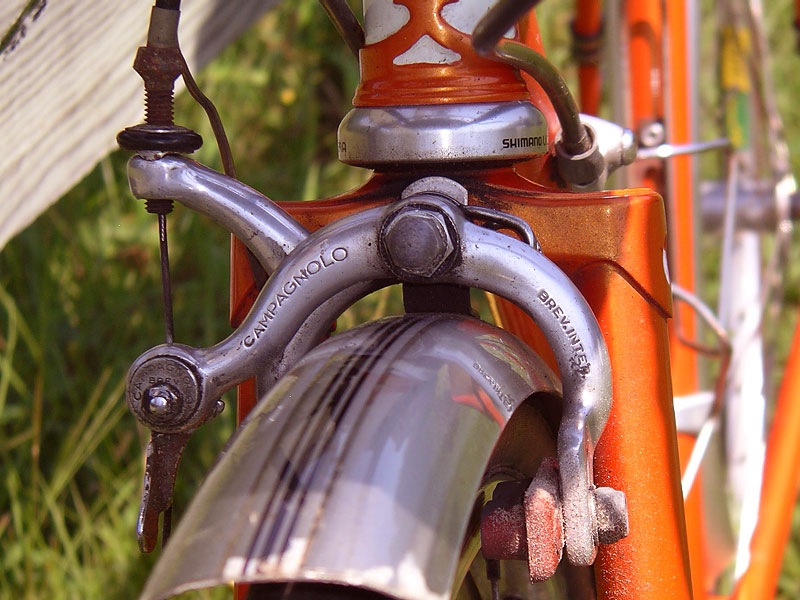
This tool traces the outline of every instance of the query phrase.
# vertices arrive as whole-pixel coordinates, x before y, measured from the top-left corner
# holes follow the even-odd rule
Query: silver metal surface
[[[149,392],[148,403],[148,407],[150,411],[158,414],[162,414],[168,412],[177,399],[175,394],[170,389],[163,385],[161,389],[155,388],[151,388]]]
[[[143,353],[134,363],[129,372],[128,395],[131,406],[136,406],[139,388],[147,389],[149,379],[138,376],[139,370],[151,363],[161,361],[168,356],[189,369],[198,382],[196,396],[182,400],[189,407],[184,410],[183,419],[178,426],[185,430],[195,427],[205,421],[216,400],[231,387],[258,373],[266,362],[281,356],[283,350],[306,320],[322,304],[355,285],[362,285],[367,281],[391,281],[392,275],[378,251],[378,224],[384,209],[379,207],[341,220],[335,225],[324,228],[304,240],[270,277],[244,321],[229,337],[210,348],[196,349],[176,344],[157,346]]]
[[[156,160],[146,160],[139,156],[132,157],[128,164],[128,178],[132,193],[138,198],[153,200],[174,200],[196,211],[209,217],[239,238],[253,253],[268,272],[273,271],[287,254],[308,235],[308,231],[268,198],[242,183],[186,158],[173,155],[166,155]]]
[[[621,167],[632,163],[637,158],[637,147],[634,133],[629,129],[607,120],[591,115],[581,114],[582,123],[591,127],[597,140],[601,155],[604,157],[606,165],[605,178]]]
[[[490,455],[513,413],[534,392],[558,394],[558,383],[551,371],[527,346],[508,333],[468,317],[449,315],[411,315],[380,320],[333,337],[306,355],[255,408],[206,479],[173,534],[142,595],[143,600],[162,599],[189,589],[237,581],[286,582],[325,582],[364,587],[405,600],[436,600],[449,599],[465,533]],[[554,450],[546,434],[522,428],[530,456],[549,456]]]
[[[129,179],[132,191],[139,198],[176,200],[188,207],[212,218],[245,242],[268,273],[273,271],[285,255],[308,235],[307,231],[279,207],[258,192],[233,179],[186,158],[172,155],[160,155],[149,160],[136,156],[129,161]],[[259,379],[259,388],[266,389],[309,349],[324,339],[336,318],[352,303],[377,288],[373,282],[359,282],[350,289],[324,302],[308,317],[292,340],[280,351],[264,358]],[[152,426],[154,422],[141,419],[140,409],[134,408],[135,412],[145,424]]]
[[[142,199],[166,199],[175,200],[213,219],[244,242],[268,272],[273,272],[280,262],[309,232],[266,197],[236,180],[183,157],[172,155],[160,155],[149,161],[135,155],[129,162],[128,175],[133,194]],[[328,299],[306,319],[296,336],[280,352],[265,358],[261,371],[271,374],[260,376],[259,386],[264,388],[273,382],[309,349],[322,340],[339,314],[355,301],[376,289],[375,284],[360,282],[337,298]]]
[[[643,148],[652,148],[658,146],[664,142],[666,138],[666,130],[664,124],[659,121],[651,121],[640,128],[638,133],[639,145]]]
[[[547,125],[540,111],[527,101],[511,101],[499,103],[490,103],[388,107],[360,107],[352,109],[341,122],[338,133],[339,159],[348,164],[367,167],[379,167],[449,161],[517,160],[546,153],[548,149]]]
[[[441,213],[455,228],[454,242],[460,244],[459,255],[449,270],[442,271],[431,282],[449,283],[488,290],[517,304],[537,323],[555,354],[564,387],[564,410],[558,438],[558,455],[565,505],[567,556],[574,565],[591,565],[596,552],[597,534],[591,490],[593,452],[611,407],[611,377],[607,349],[595,318],[579,291],[556,265],[525,243],[468,222],[457,205],[429,195],[423,208],[418,197],[407,201],[419,206],[421,218],[427,210]],[[268,281],[243,323],[230,337],[211,348],[197,349],[174,345],[156,347],[144,353],[132,366],[128,389],[129,403],[138,401],[130,396],[146,391],[148,381],[136,374],[155,361],[164,361],[167,356],[189,369],[197,379],[197,397],[183,399],[185,419],[176,425],[186,430],[205,421],[221,393],[257,373],[267,358],[280,353],[314,309],[333,296],[360,282],[391,282],[392,273],[379,251],[384,222],[403,207],[391,206],[371,209],[345,218],[313,234],[299,244]]]
[[[669,158],[675,156],[696,154],[710,151],[730,149],[732,143],[726,138],[719,139],[703,142],[696,142],[681,144],[672,144],[666,143],[651,147],[640,148],[636,155],[636,159],[662,158]]]
[[[267,357],[262,372],[256,374],[257,390],[260,396],[266,393],[270,388],[276,382],[310,350],[324,340],[330,333],[335,324],[337,318],[350,306],[365,296],[385,286],[386,281],[365,281],[354,285],[328,299],[321,305],[305,320],[291,340],[279,354],[274,354]]]
[[[744,178],[737,185],[734,211],[731,215],[737,227],[762,231],[769,230],[774,231],[779,224],[782,217],[776,203],[774,182],[767,180],[752,181]],[[727,183],[720,181],[705,181],[700,184],[700,205],[703,224],[704,228],[717,230],[722,227],[726,209]],[[794,192],[788,196],[789,218],[796,220],[800,218],[800,194]]]
[[[574,191],[584,192],[604,189],[609,175],[621,167],[632,163],[637,157],[636,139],[632,131],[617,124],[592,115],[580,114],[581,122],[588,129],[593,146],[587,152],[576,156],[565,154],[558,144],[556,148],[559,158],[559,172]],[[585,162],[596,163],[587,173]]]
[[[595,447],[607,420],[612,400],[611,372],[607,349],[596,320],[582,295],[558,267],[529,246],[466,222],[463,226],[461,263],[442,279],[447,282],[484,289],[507,299],[520,307],[534,320],[545,336],[556,357],[564,393],[564,406],[558,436],[558,455],[565,514],[566,556],[573,565],[587,565],[592,563],[596,554],[597,534],[594,519],[592,461]]]

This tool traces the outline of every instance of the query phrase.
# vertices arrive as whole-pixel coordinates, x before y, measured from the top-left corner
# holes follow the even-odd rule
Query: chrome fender
[[[452,315],[409,315],[380,320],[337,335],[311,351],[262,399],[223,452],[175,530],[141,597],[147,600],[162,599],[187,590],[234,582],[320,582],[361,587],[407,600],[449,599],[468,523],[488,461],[510,417],[520,404],[538,392],[560,395],[560,384],[546,365],[527,346],[507,332],[471,318]]]

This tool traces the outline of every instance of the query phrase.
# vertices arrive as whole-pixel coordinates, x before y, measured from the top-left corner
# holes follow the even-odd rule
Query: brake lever
[[[220,414],[224,408],[224,403],[217,399],[201,417],[190,424],[184,423],[186,411],[193,411],[186,401],[197,393],[197,381],[191,370],[182,363],[162,357],[143,368],[134,365],[133,370],[140,378],[128,388],[129,403],[138,420],[152,431],[146,450],[146,462],[142,498],[137,525],[137,536],[141,552],[151,552],[156,546],[159,528],[158,523],[160,514],[165,513],[163,522],[162,547],[169,536],[172,500],[177,471],[183,451],[193,433],[204,423]],[[179,345],[169,344],[167,348],[179,348]]]
[[[177,470],[183,451],[191,436],[191,432],[167,433],[151,431],[151,437],[146,449],[146,461],[144,477],[144,485],[137,525],[137,537],[140,551],[147,553],[152,552],[156,547],[159,529],[159,515],[165,512],[162,540],[162,546],[166,544],[169,534],[170,525],[168,512],[171,508]]]

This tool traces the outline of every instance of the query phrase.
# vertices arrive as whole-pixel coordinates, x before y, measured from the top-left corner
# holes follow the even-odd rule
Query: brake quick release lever
[[[162,537],[162,545],[166,543],[171,529],[171,519],[172,499],[177,469],[183,451],[192,433],[161,433],[153,431],[147,447],[143,494],[137,524],[137,535],[140,551],[150,553],[155,547],[158,536],[158,517],[163,511],[164,515]]]

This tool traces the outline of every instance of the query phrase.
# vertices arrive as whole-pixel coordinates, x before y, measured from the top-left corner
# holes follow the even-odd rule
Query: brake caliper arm
[[[309,235],[308,231],[280,207],[259,192],[234,179],[182,156],[166,155],[151,161],[137,155],[131,158],[128,165],[128,179],[133,195],[139,199],[152,200],[175,200],[189,208],[209,217],[239,238],[253,253],[268,273],[274,271],[287,254]]]

